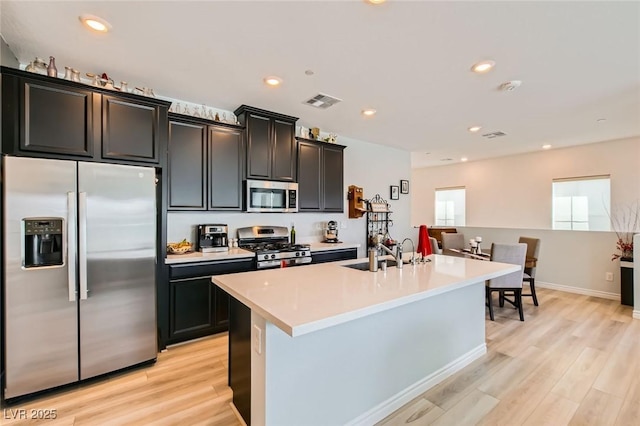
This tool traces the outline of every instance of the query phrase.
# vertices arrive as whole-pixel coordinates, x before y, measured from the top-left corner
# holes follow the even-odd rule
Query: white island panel
[[[484,284],[476,283],[443,294],[294,338],[256,314],[252,314],[252,322],[265,331],[262,353],[252,352],[251,423],[258,425],[299,426],[356,424],[369,425],[380,420],[486,352],[484,328]]]

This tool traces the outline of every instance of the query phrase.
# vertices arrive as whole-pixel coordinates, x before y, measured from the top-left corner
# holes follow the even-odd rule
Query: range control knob
[[[267,260],[269,257],[269,255],[264,255],[264,259]]]
[[[275,259],[276,255],[275,257],[275,254],[272,254],[271,257],[271,259]]]
[[[300,256],[300,252],[296,252],[296,257],[299,257]]]

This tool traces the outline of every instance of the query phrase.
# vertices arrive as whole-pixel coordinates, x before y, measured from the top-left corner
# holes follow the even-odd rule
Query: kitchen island
[[[231,295],[229,367],[230,385],[234,392],[234,404],[249,425],[297,425],[370,424],[384,417],[486,352],[484,320],[485,316],[484,280],[517,271],[519,266],[432,254],[430,263],[392,267],[374,273],[349,267],[366,263],[366,259],[360,259],[299,267],[214,276],[211,281]]]

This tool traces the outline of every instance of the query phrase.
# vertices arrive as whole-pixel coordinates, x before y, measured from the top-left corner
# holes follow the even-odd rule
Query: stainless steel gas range
[[[287,227],[273,226],[255,226],[240,228],[237,229],[239,247],[256,253],[256,265],[257,269],[277,268],[302,265],[311,263],[310,245],[306,244],[291,244],[289,241],[289,232]]]

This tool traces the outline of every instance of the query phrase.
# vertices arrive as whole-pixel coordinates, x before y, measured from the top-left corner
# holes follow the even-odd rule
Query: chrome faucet
[[[410,238],[405,238],[402,242],[401,244],[404,244],[407,240],[411,242],[412,246],[412,253],[411,257],[410,264],[416,264],[415,253],[416,252],[414,243],[413,242]]]
[[[378,242],[376,246],[377,249],[382,249],[391,255],[394,256],[396,263],[396,267],[400,269],[402,269],[403,265],[402,258],[403,252],[402,243],[397,244],[396,248],[396,252],[394,255],[394,252],[380,242]]]

